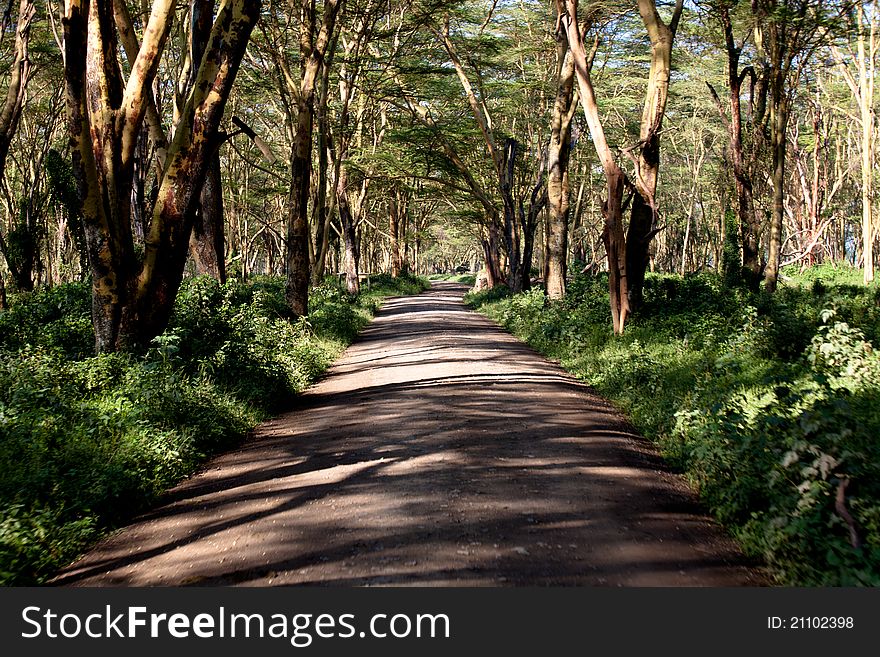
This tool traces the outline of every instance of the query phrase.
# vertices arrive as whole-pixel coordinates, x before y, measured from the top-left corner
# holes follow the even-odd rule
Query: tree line
[[[310,291],[329,275],[341,277],[348,293],[358,295],[363,272],[424,273],[479,267],[484,284],[523,291],[539,279],[549,300],[564,298],[570,268],[607,273],[612,327],[621,334],[631,314],[640,312],[647,272],[721,271],[732,284],[774,291],[786,266],[848,261],[873,281],[878,227],[875,215],[877,3],[840,0],[674,0],[518,0],[152,0],[10,0],[0,5],[0,68],[6,93],[0,108],[0,297],[70,280],[91,278],[97,351],[140,349],[165,329],[183,276],[199,272],[222,280],[259,273],[286,275],[286,298],[293,316],[308,315]]]

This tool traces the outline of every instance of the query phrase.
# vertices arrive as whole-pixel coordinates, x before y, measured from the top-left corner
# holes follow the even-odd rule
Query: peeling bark
[[[166,327],[183,274],[193,219],[210,163],[218,144],[217,130],[242,57],[260,10],[260,1],[223,0],[196,73],[194,84],[167,154],[141,262],[135,256],[130,224],[130,206],[137,139],[146,116],[153,82],[174,15],[173,0],[155,0],[129,79],[123,82],[117,52],[116,11],[107,3],[67,0],[64,20],[65,84],[74,172],[79,190],[93,284],[93,317],[98,352],[143,347]]]

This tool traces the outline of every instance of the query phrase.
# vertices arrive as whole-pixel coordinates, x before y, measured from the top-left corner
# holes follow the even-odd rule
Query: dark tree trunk
[[[631,183],[634,194],[628,233],[625,238],[622,223],[623,197],[628,181],[607,141],[590,75],[593,58],[598,47],[598,37],[594,42],[592,52],[587,53],[577,19],[577,0],[559,0],[557,10],[565,26],[575,64],[576,76],[586,119],[595,149],[605,172],[607,197],[602,208],[605,219],[604,241],[608,258],[610,303],[614,333],[622,333],[633,304],[637,306],[641,302],[644,277],[648,267],[650,241],[657,230],[655,226],[657,215],[655,202],[659,162],[659,138],[669,90],[672,45],[683,9],[683,0],[677,0],[668,26],[659,16],[654,0],[637,0],[637,5],[651,43],[651,65],[641,123],[638,157],[628,154],[634,161],[636,174]]]
[[[14,48],[8,70],[9,82],[5,98],[0,107],[0,177],[4,174],[10,147],[19,125],[28,84],[32,75],[32,64],[29,58],[30,30],[36,12],[34,0],[20,0],[15,25],[15,39]],[[32,220],[30,210],[25,207],[23,216],[14,226],[8,237],[8,244],[0,232],[0,249],[16,287],[19,291],[31,291],[34,285],[33,274],[35,269],[39,269],[38,231]],[[7,12],[11,12],[12,2],[7,2]]]
[[[739,68],[741,49],[736,45],[728,6],[722,4],[717,7],[725,38],[729,94],[730,120],[727,119],[715,90],[709,85],[711,91],[727,124],[729,136],[728,154],[733,173],[737,198],[736,210],[741,236],[742,270],[750,287],[755,289],[759,283],[762,269],[759,240],[761,226],[755,209],[753,180],[750,170],[746,165],[745,150],[742,137],[743,123],[741,102],[742,86],[747,74],[751,74],[757,96],[766,92],[766,83],[763,70],[760,80],[756,78],[755,70],[749,67],[741,72]],[[757,141],[760,137],[761,113],[752,112],[753,150],[757,149]],[[764,101],[757,98],[757,109],[764,107]]]
[[[788,75],[788,64],[786,60],[786,54],[788,46],[785,42],[787,32],[784,24],[771,22],[769,27],[770,39],[770,124],[772,163],[773,204],[770,225],[768,260],[764,273],[765,290],[774,293],[777,287],[781,258],[782,236],[785,208],[784,209],[787,132],[789,113],[789,100],[786,93],[786,82]]]
[[[626,182],[625,174],[620,169],[606,176],[606,192],[607,196],[602,208],[605,223],[602,237],[606,249],[609,275],[609,291],[613,330],[615,334],[621,334],[630,313],[628,275],[626,263],[626,242],[622,224],[623,210],[623,199]]]
[[[518,223],[517,211],[513,196],[513,182],[515,162],[518,152],[518,144],[513,138],[507,138],[505,142],[503,160],[503,167],[499,173],[500,177],[499,186],[503,203],[504,231],[504,238],[508,264],[507,279],[508,287],[514,292],[522,291],[522,280],[520,272],[521,256],[521,238]]]
[[[212,160],[201,194],[200,203],[195,219],[191,236],[190,251],[195,263],[197,273],[207,275],[217,279],[222,283],[226,282],[224,220],[220,156],[215,156]]]
[[[655,213],[642,195],[635,193],[633,198],[629,224],[626,235],[626,245],[625,250],[629,292],[629,306],[631,312],[637,312],[643,303],[645,277],[650,263],[650,248],[651,240],[654,234],[655,220]]]
[[[770,292],[775,292],[777,286],[781,259],[782,233],[784,217],[784,195],[786,152],[786,134],[788,119],[787,101],[783,98],[778,99],[774,98],[773,109],[771,139],[772,161],[773,203],[770,227],[768,262],[764,272],[765,288]]]
[[[322,75],[317,119],[318,125],[317,145],[318,151],[318,176],[313,205],[314,225],[315,223],[314,259],[311,278],[316,284],[320,282],[324,274],[329,236],[329,218],[326,204],[327,196],[329,161],[328,152],[329,130],[329,120],[327,114],[327,106],[329,91],[329,65],[325,64],[322,68]]]
[[[520,204],[520,211],[523,239],[522,262],[520,268],[520,289],[524,291],[531,289],[531,282],[530,278],[534,253],[535,238],[538,225],[538,218],[546,204],[547,196],[542,181],[533,192],[528,212],[526,214]]]
[[[501,265],[500,256],[501,228],[497,213],[492,213],[488,218],[488,238],[483,240],[484,257],[487,275],[487,283],[490,289],[505,282]]]
[[[308,302],[310,278],[308,249],[309,229],[307,219],[311,164],[312,110],[310,106],[300,111],[291,159],[291,182],[290,207],[287,236],[287,283],[286,294],[291,310],[295,316],[304,316],[308,314]]]
[[[190,242],[190,251],[195,263],[197,273],[212,276],[222,283],[226,281],[225,258],[225,241],[220,154],[216,153],[213,157],[201,192],[199,205],[195,217]],[[190,57],[192,64],[189,81],[190,89],[195,82],[198,73],[197,66],[204,56],[213,23],[216,0],[190,0]]]

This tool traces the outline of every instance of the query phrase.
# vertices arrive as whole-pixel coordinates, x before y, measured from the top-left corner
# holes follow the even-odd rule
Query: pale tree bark
[[[210,164],[217,147],[219,122],[260,8],[260,1],[222,0],[197,75],[166,156],[142,261],[137,260],[132,239],[130,216],[132,181],[137,140],[151,101],[152,85],[174,16],[173,0],[155,0],[128,78],[125,82],[119,65],[114,7],[109,3],[66,0],[64,24],[65,84],[73,161],[82,207],[93,286],[93,320],[98,351],[143,347],[167,326],[186,260],[194,214]]]
[[[658,222],[659,217],[656,200],[660,160],[660,137],[669,93],[672,47],[683,8],[683,0],[677,0],[668,24],[664,23],[657,11],[655,0],[637,0],[638,8],[651,43],[651,63],[640,129],[640,140],[636,150],[638,154],[634,159],[635,173],[633,180],[635,190],[626,240],[626,264],[629,281],[630,307],[635,311],[642,305],[644,282],[649,263],[649,251],[651,239],[660,229]]]
[[[337,178],[336,199],[344,247],[344,267],[347,291],[351,295],[360,294],[360,244],[357,227],[364,218],[364,203],[369,183],[368,177],[363,177],[360,182],[360,188],[356,193],[357,185],[350,180],[348,162],[349,150],[353,142],[362,145],[363,125],[365,95],[361,92],[352,131],[352,106],[355,96],[356,82],[361,70],[360,62],[375,20],[374,11],[376,5],[371,0],[362,9],[359,22],[354,27],[354,35],[343,37],[343,61],[339,71],[339,133],[336,146],[330,148],[334,158]],[[381,141],[384,130],[384,125],[376,138]]]
[[[622,334],[630,312],[629,291],[626,262],[626,240],[623,227],[624,193],[629,182],[624,171],[620,168],[608,143],[599,114],[597,101],[591,77],[591,68],[598,45],[598,38],[594,43],[590,53],[586,51],[577,18],[578,0],[558,0],[559,15],[566,29],[570,49],[574,62],[581,103],[597,155],[602,165],[606,180],[606,198],[601,206],[605,223],[602,237],[605,245],[608,262],[610,302],[614,334]],[[560,8],[565,1],[565,12]]]
[[[656,191],[658,182],[660,137],[669,89],[672,45],[683,8],[683,0],[677,0],[669,25],[665,24],[658,14],[653,0],[638,0],[639,11],[651,42],[651,64],[640,130],[640,140],[636,146],[622,151],[634,161],[634,176],[631,181],[617,163],[603,129],[590,72],[592,61],[598,47],[598,37],[594,42],[591,52],[587,53],[577,21],[578,0],[565,0],[565,12],[559,12],[567,31],[570,50],[573,56],[581,101],[591,136],[606,177],[606,199],[603,204],[605,223],[603,238],[608,258],[610,300],[614,333],[622,333],[628,316],[641,302],[645,274],[648,268],[650,241],[659,229],[657,225]],[[628,229],[625,236],[623,226],[624,192],[631,187],[633,205]]]
[[[563,298],[566,290],[569,207],[569,164],[571,148],[571,124],[577,108],[577,94],[574,87],[574,60],[568,46],[568,39],[562,22],[558,19],[555,34],[557,49],[556,85],[557,89],[551,119],[551,133],[548,151],[548,175],[547,184],[548,212],[545,230],[545,292],[548,298],[556,300]]]
[[[742,265],[750,287],[756,289],[759,283],[763,266],[761,261],[759,240],[761,229],[761,223],[754,199],[753,169],[747,165],[743,141],[742,88],[747,76],[751,76],[754,95],[766,94],[767,86],[765,66],[756,73],[754,66],[748,66],[740,71],[740,60],[743,47],[735,42],[729,4],[720,3],[716,8],[723,31],[726,49],[730,115],[729,119],[714,88],[707,83],[727,128],[729,136],[728,155],[733,173],[737,198],[736,211],[741,233]],[[756,150],[762,133],[761,128],[766,100],[753,98],[753,108],[751,113],[752,137],[752,151]]]
[[[339,168],[339,173],[337,177],[336,200],[342,231],[342,236],[344,248],[343,266],[346,278],[346,291],[354,297],[360,293],[359,271],[358,266],[360,256],[354,217],[349,199],[349,189],[348,168],[343,161]]]

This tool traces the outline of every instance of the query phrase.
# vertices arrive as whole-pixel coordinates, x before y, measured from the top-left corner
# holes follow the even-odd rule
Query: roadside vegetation
[[[782,584],[816,586],[880,585],[880,294],[879,285],[864,287],[858,270],[820,266],[801,273],[786,272],[788,281],[774,295],[727,287],[713,274],[648,276],[644,311],[632,319],[623,336],[614,336],[608,316],[608,289],[605,277],[576,277],[563,301],[546,303],[541,289],[513,296],[499,288],[471,295],[468,302],[618,404],[642,433],[655,442],[669,461],[685,475],[714,514],[739,541],[747,553],[766,562]]]
[[[356,300],[334,285],[324,284],[313,291],[310,316],[293,321],[284,297],[284,278],[260,276],[246,283],[232,281],[222,285],[206,275],[186,280],[178,294],[170,326],[143,353],[94,353],[95,338],[90,317],[91,290],[88,283],[72,283],[17,296],[0,316],[0,585],[29,585],[43,582],[103,534],[158,501],[165,490],[188,475],[209,456],[238,444],[255,424],[279,410],[321,373],[355,337],[386,296],[419,292],[428,286],[423,278],[376,275]]]

